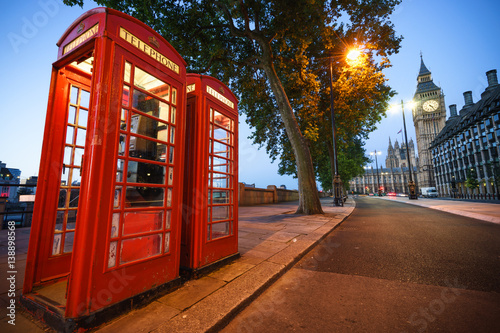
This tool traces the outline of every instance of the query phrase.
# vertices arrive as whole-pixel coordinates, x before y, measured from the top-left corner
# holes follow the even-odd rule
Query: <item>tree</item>
[[[474,190],[478,188],[480,183],[479,184],[479,180],[477,178],[477,174],[475,168],[471,168],[467,170],[467,174],[465,184],[466,187],[472,190],[473,195],[474,194]]]
[[[195,72],[203,72],[221,79],[241,98],[240,110],[250,116],[255,115],[271,122],[255,124],[257,130],[274,125],[278,126],[278,131],[285,132],[294,156],[297,171],[300,198],[297,213],[314,214],[322,212],[316,187],[314,170],[308,143],[301,130],[288,95],[290,89],[296,89],[303,84],[309,88],[302,99],[307,110],[307,96],[314,98],[315,94],[307,95],[310,90],[314,92],[316,88],[315,75],[305,68],[309,60],[306,53],[314,47],[316,40],[333,35],[334,21],[346,14],[350,17],[353,26],[368,39],[378,40],[381,49],[385,49],[384,44],[394,43],[394,31],[387,17],[400,0],[374,0],[369,2],[361,0],[328,1],[316,0],[299,0],[295,1],[277,0],[270,1],[260,0],[238,1],[230,0],[212,1],[194,0],[170,1],[152,0],[148,1],[132,0],[97,0],[98,4],[105,5],[132,15],[149,25],[165,37],[190,64],[188,69]],[[283,137],[265,135],[272,141],[283,143]],[[65,4],[83,4],[83,0],[65,0]],[[386,42],[379,38],[380,34],[388,37]],[[301,79],[298,85],[294,87],[297,78]],[[257,141],[266,141],[255,135]]]

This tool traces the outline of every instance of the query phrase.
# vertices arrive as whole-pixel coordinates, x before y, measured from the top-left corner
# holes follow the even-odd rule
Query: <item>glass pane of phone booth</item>
[[[89,87],[85,89],[78,85],[71,85],[68,106],[68,114],[66,128],[66,133],[60,186],[52,248],[51,255],[58,255],[62,253],[68,253],[72,251],[77,217],[82,171],[82,163],[84,155],[90,95]]]
[[[122,91],[120,124],[113,210],[107,267],[112,268],[170,252],[170,234],[175,156],[175,140],[177,104],[177,88],[165,82],[134,64],[126,62],[124,66]]]
[[[233,198],[234,192],[233,187],[234,169],[232,168],[234,144],[234,121],[228,117],[210,107],[209,142],[209,159],[208,196],[209,200],[208,204],[207,221],[207,240],[212,240],[233,234],[233,217],[232,215],[234,202]]]

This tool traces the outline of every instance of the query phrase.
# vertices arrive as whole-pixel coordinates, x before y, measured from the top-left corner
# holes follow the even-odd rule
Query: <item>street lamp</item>
[[[401,101],[401,105],[403,122],[405,141],[407,158],[409,171],[409,180],[408,184],[409,192],[409,199],[418,199],[418,195],[417,195],[415,182],[413,181],[412,174],[412,169],[410,157],[409,153],[409,149],[407,137],[407,133],[406,126],[404,108],[404,103],[402,99]],[[414,106],[414,102],[413,101],[405,103],[411,108],[415,107]],[[402,167],[401,170],[403,172]]]
[[[382,196],[380,186],[379,174],[378,169],[377,155],[381,155],[381,151],[377,151],[375,150],[374,152],[370,152],[370,155],[375,156],[376,168],[377,173],[377,177],[378,195],[381,196]]]
[[[342,185],[340,177],[338,173],[338,161],[337,156],[336,137],[336,133],[335,114],[334,109],[333,86],[333,66],[332,59],[330,56],[329,61],[329,66],[330,88],[330,94],[331,114],[333,150],[334,166],[333,164],[334,172],[333,184],[334,206],[343,206],[343,201],[341,197],[341,189]]]
[[[388,184],[388,180],[386,180],[390,177],[388,177],[389,173],[383,171],[383,168],[381,168],[382,172],[381,171],[382,179],[382,186],[386,192],[388,191],[389,187],[387,184]],[[394,190],[392,187],[392,192],[394,192]],[[389,182],[390,184],[390,179]]]
[[[369,177],[368,172],[368,171],[370,168],[370,167],[366,166],[362,167],[365,169],[365,177],[368,178],[368,182],[370,186],[370,188],[369,189],[366,185],[365,190],[368,190],[364,192],[367,193],[365,192],[369,193],[373,185],[373,167],[371,167],[371,175]]]
[[[336,206],[343,206],[344,202],[342,196],[342,182],[338,170],[337,146],[336,145],[336,134],[335,113],[334,108],[333,85],[333,61],[332,57],[329,57],[329,65],[330,87],[330,96],[331,112],[332,134],[332,140],[334,164],[333,166],[334,170],[333,184],[334,204]],[[358,49],[352,49],[347,53],[346,59],[350,65],[355,65],[361,53]]]

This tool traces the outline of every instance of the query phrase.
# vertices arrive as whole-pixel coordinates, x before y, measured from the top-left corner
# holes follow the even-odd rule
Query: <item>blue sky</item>
[[[500,69],[500,19],[500,1],[494,0],[404,0],[391,17],[398,34],[404,36],[401,52],[391,57],[393,67],[386,72],[389,85],[399,93],[394,99],[395,104],[412,99],[415,90],[421,51],[425,63],[431,71],[435,83],[444,90],[446,105],[457,104],[459,110],[463,105],[463,92],[471,90],[476,102],[487,85],[485,72],[491,69]],[[21,169],[23,178],[38,174],[52,62],[56,60],[57,48],[55,44],[67,27],[83,13],[97,5],[86,0],[84,8],[64,6],[59,0],[27,0],[23,1],[9,1],[3,7],[0,23],[0,61],[2,65],[0,85],[0,132],[2,140],[0,147],[0,160],[10,167]],[[246,138],[252,133],[240,117],[240,181],[254,183],[259,187],[284,184],[289,188],[297,188],[297,180],[290,177],[282,177],[277,174],[277,163],[271,164],[264,150],[259,150]],[[367,152],[380,149],[383,153],[379,160],[384,162],[389,138],[401,141],[401,135],[396,133],[402,128],[401,112],[383,118],[375,132],[371,133],[365,147]],[[405,111],[409,138],[415,138],[410,109]]]

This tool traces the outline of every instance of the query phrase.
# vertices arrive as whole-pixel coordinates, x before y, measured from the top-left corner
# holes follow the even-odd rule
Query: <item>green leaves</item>
[[[477,173],[475,168],[469,168],[467,171],[467,178],[466,176],[465,186],[469,188],[473,191],[478,188],[480,183],[478,179],[477,178]]]

